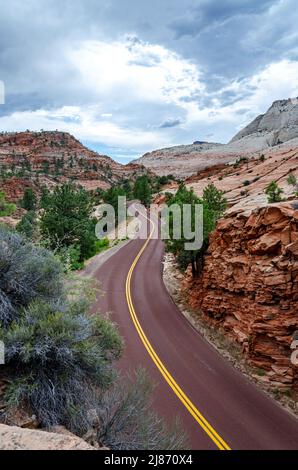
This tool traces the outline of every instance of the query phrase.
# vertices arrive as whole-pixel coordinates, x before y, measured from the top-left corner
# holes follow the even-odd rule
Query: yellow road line
[[[148,353],[162,375],[168,384],[189,412],[220,450],[231,450],[228,445],[208,422],[182,390],[171,375],[154,350],[143,330],[138,319],[133,305],[131,293],[131,281],[134,270],[138,262],[149,243],[152,237],[155,227],[153,221],[149,220],[153,227],[148,239],[146,241],[134,260],[127,275],[126,284],[126,298],[130,314],[135,327]]]

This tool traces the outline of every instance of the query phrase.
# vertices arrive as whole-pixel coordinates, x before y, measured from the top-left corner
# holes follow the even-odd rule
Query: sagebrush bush
[[[81,257],[80,246],[76,245],[72,245],[68,247],[62,247],[57,254],[60,260],[64,267],[65,272],[73,271],[82,269],[84,267],[84,263],[80,260]]]
[[[34,245],[20,235],[4,228],[0,227],[0,339],[5,343],[5,357],[6,365],[14,379],[7,393],[7,403],[12,406],[17,406],[26,401],[43,425],[64,424],[71,429],[84,428],[83,416],[91,405],[90,400],[91,392],[95,387],[104,391],[113,381],[115,374],[112,363],[121,353],[122,341],[114,325],[102,316],[88,316],[91,299],[89,287],[80,285],[83,281],[75,283],[65,282],[61,265],[49,251]],[[68,295],[64,294],[67,288]]]
[[[291,172],[290,172],[287,179],[287,183],[290,185],[295,186],[297,185],[297,177]]]
[[[22,370],[22,381],[19,385],[17,381],[8,391],[8,400],[11,405],[18,404],[23,400],[28,402],[33,411],[37,415],[44,426],[63,424],[76,431],[74,421],[78,420],[76,410],[86,410],[91,406],[90,399],[90,393],[94,387],[98,387],[102,390],[108,389],[115,377],[115,372],[112,366],[112,361],[120,357],[122,342],[113,325],[106,318],[100,317],[85,316],[88,303],[84,300],[75,302],[51,304],[37,300],[21,311],[18,319],[13,321],[8,328],[2,329],[0,335],[5,344],[6,364],[19,375]]]
[[[42,299],[49,302],[56,300],[63,294],[62,269],[60,264],[50,252],[44,249],[37,247],[25,240],[22,236],[3,227],[0,227],[0,322],[5,325],[10,323],[13,319],[17,318],[19,309],[28,306],[34,299]]]
[[[0,217],[10,216],[11,215],[15,212],[16,208],[16,206],[14,203],[10,203],[6,201],[5,193],[2,191],[0,191]]]
[[[18,232],[24,235],[29,239],[32,240],[37,239],[38,231],[38,225],[36,213],[35,211],[31,210],[32,211],[28,211],[22,218],[21,221],[17,224],[16,228],[17,232]]]
[[[144,369],[139,369],[136,374],[136,378],[125,380],[121,379],[105,394],[98,407],[98,413],[101,424],[98,435],[98,441],[115,450],[176,450],[187,449],[187,437],[180,424],[179,420],[174,419],[170,428],[166,425],[165,421],[152,411],[152,394],[154,387],[148,375]]]

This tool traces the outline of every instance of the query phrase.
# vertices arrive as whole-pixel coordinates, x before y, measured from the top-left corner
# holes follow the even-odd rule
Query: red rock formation
[[[114,161],[110,157],[96,153],[86,148],[70,134],[62,132],[32,132],[28,132],[0,134],[0,187],[6,191],[9,200],[17,200],[21,198],[25,187],[32,187],[36,190],[42,186],[50,187],[58,183],[62,183],[69,180],[73,180],[88,190],[99,188],[105,189],[125,178],[133,178],[147,172],[144,167],[132,164],[122,165]]]
[[[250,215],[240,211],[220,220],[215,231],[211,237],[203,271],[200,277],[194,280],[188,279],[189,301],[192,307],[201,311],[205,320],[213,325],[222,327],[230,338],[242,344],[244,352],[250,363],[259,368],[263,378],[274,386],[298,389],[298,369],[290,362],[292,334],[298,329],[298,203],[293,201],[292,205],[283,203],[275,204],[252,211]]]

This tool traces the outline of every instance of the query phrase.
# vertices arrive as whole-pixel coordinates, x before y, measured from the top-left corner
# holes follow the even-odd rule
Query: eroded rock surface
[[[298,368],[291,363],[291,343],[294,332],[298,330],[298,211],[294,204],[279,203],[256,209],[249,214],[242,211],[228,216],[219,221],[216,231],[212,234],[202,274],[193,281],[190,276],[184,284],[189,291],[189,302],[191,307],[201,311],[205,320],[213,325],[222,327],[230,338],[242,344],[244,353],[250,363],[258,368],[264,380],[279,388],[298,388]]]
[[[274,146],[285,142],[297,137],[298,135],[298,98],[293,98],[295,99],[279,100],[274,102],[265,114],[260,115],[234,137],[231,142],[236,142],[242,139],[256,139],[260,141],[260,145]]]
[[[85,441],[70,433],[62,433],[60,434],[22,428],[0,424],[0,450],[95,450],[94,448],[85,442]]]
[[[186,184],[188,188],[192,187],[197,195],[202,196],[204,188],[211,182],[219,189],[225,192],[225,196],[228,200],[229,208],[228,212],[232,213],[238,210],[244,209],[248,212],[258,207],[267,205],[267,196],[265,192],[266,187],[273,181],[277,182],[279,186],[283,191],[282,197],[285,199],[291,199],[295,197],[295,192],[298,191],[298,185],[290,185],[287,180],[291,173],[298,179],[298,138],[294,140],[273,149],[269,149],[260,156],[258,154],[253,158],[247,160],[241,159],[234,163],[223,168],[217,168],[216,172],[214,167],[186,180]]]

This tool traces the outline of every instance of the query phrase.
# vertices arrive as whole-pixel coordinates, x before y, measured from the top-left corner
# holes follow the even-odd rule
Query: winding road
[[[99,296],[92,311],[111,312],[112,319],[118,324],[121,333],[125,340],[125,350],[119,366],[123,372],[132,371],[140,366],[146,368],[156,385],[153,408],[170,422],[175,416],[179,416],[188,435],[192,449],[211,450],[298,449],[298,420],[283,409],[228,363],[187,321],[173,302],[164,285],[162,278],[162,264],[164,253],[164,245],[161,240],[152,238],[153,230],[147,240],[133,240],[123,246],[97,268],[93,269],[92,274],[101,284],[104,295]]]

